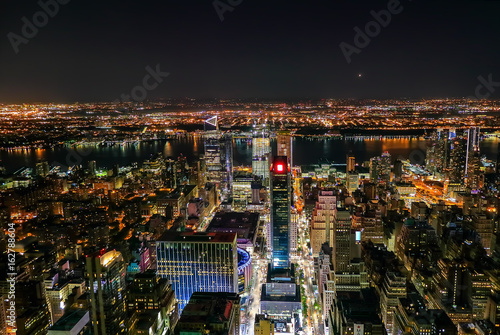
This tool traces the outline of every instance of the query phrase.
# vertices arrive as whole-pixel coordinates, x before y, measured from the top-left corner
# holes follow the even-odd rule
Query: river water
[[[169,140],[161,140],[108,147],[89,146],[77,147],[59,147],[51,149],[9,150],[0,149],[0,165],[5,167],[9,173],[24,167],[29,167],[33,168],[38,161],[45,160],[52,165],[70,166],[76,164],[85,164],[89,161],[96,160],[98,168],[110,168],[116,164],[123,166],[136,162],[140,163],[155,153],[162,153],[166,156],[176,157],[180,155],[186,156],[189,162],[196,160],[204,151],[203,141],[201,137],[186,136],[175,139]],[[294,165],[301,165],[321,163],[337,163],[344,164],[347,152],[352,152],[355,156],[357,162],[363,162],[386,151],[392,155],[393,159],[400,158],[408,158],[417,163],[423,163],[425,147],[430,141],[419,139],[387,139],[365,140],[348,140],[336,138],[319,138],[295,137],[293,141],[293,155]],[[234,165],[251,165],[252,151],[251,142],[235,138],[233,145],[234,159]],[[491,159],[496,160],[498,148],[498,138],[487,138],[481,142],[481,153]],[[272,141],[273,151],[275,151],[275,141]]]

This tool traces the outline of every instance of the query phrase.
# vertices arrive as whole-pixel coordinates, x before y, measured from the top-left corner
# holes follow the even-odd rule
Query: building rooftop
[[[89,313],[87,310],[77,309],[79,310],[70,311],[64,314],[49,330],[72,330],[82,319],[88,321],[84,323],[89,322]]]
[[[426,308],[424,299],[417,293],[408,294],[407,298],[399,298],[399,303],[403,308],[409,317],[413,319],[417,323],[423,325],[430,324],[436,324],[443,328],[448,327],[453,328],[455,327],[453,323],[444,310],[438,309],[428,309]]]
[[[252,182],[254,179],[254,177],[252,173],[245,171],[235,171],[233,175],[233,180],[236,181],[243,181]]]
[[[338,292],[338,309],[343,315],[346,320],[351,320],[355,323],[363,323],[382,324],[379,315],[379,304],[378,299],[373,289],[364,289],[359,292]]]
[[[198,324],[202,323],[209,329],[211,325],[224,323],[231,320],[231,313],[234,308],[239,308],[240,299],[237,293],[219,292],[194,292],[191,297],[188,304],[184,308],[176,328],[176,332],[191,328],[188,324]]]
[[[295,285],[295,283],[293,283],[295,286],[295,295],[285,295],[285,294],[277,296],[278,295],[271,295],[267,294],[267,289],[266,285],[262,285],[261,298],[261,302],[277,301],[282,302],[300,302],[301,300],[300,285]]]
[[[229,212],[217,212],[207,228],[207,232],[229,232],[238,234],[238,240],[244,239],[254,241],[259,223],[260,213],[250,212]]]
[[[291,269],[272,269],[271,265],[269,264],[268,263],[267,282],[281,282],[285,283],[291,282],[295,283],[295,275],[294,264],[291,264]]]
[[[203,242],[226,243],[233,243],[236,239],[236,233],[216,232],[212,232],[208,233],[202,232],[182,232],[172,231],[168,230],[157,240],[160,242]]]
[[[162,190],[155,192],[157,193],[157,197],[163,199],[178,199],[182,196],[186,195],[192,192],[197,186],[195,185],[183,185],[176,188],[172,191],[171,192]]]
[[[138,318],[136,326],[135,325],[136,330],[145,331],[147,331],[154,330],[157,321],[159,317],[158,316],[159,311],[157,310],[155,311],[149,311],[141,313],[138,314]],[[145,332],[140,332],[143,333]]]

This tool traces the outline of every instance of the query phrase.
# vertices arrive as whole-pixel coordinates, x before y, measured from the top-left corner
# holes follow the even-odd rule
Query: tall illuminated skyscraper
[[[359,188],[359,176],[355,171],[355,157],[352,153],[348,153],[346,157],[346,184],[348,191],[350,194]]]
[[[389,152],[385,152],[380,156],[374,157],[370,159],[370,179],[375,182],[383,182],[387,183],[390,181],[391,173],[391,156]]]
[[[272,259],[269,265],[269,270],[266,283],[262,287],[261,312],[268,315],[271,318],[279,320],[284,324],[298,324],[298,316],[301,308],[300,291],[300,287],[296,283],[294,266],[290,261],[290,256],[292,249],[292,236],[296,236],[291,229],[296,229],[296,225],[292,224],[291,217],[291,171],[287,156],[275,156],[271,166],[270,180],[271,200],[271,206],[270,237],[272,241]]]
[[[252,138],[252,173],[257,176],[261,177],[264,185],[268,185],[269,181],[269,156],[271,151],[270,140],[269,135],[265,128],[259,127],[253,131]]]
[[[97,335],[126,334],[125,320],[126,316],[126,285],[125,281],[126,269],[126,264],[120,252],[113,250],[106,253],[102,252],[87,256],[86,261],[86,273],[87,289],[89,293],[91,311],[92,333]]]
[[[289,131],[279,131],[277,134],[277,156],[283,156],[287,157],[289,165],[293,168],[293,156],[292,137]]]
[[[394,334],[394,315],[398,305],[398,298],[405,298],[407,293],[406,282],[406,277],[398,272],[389,272],[386,273],[381,291],[381,310],[382,320],[386,328],[387,334],[392,335]]]
[[[193,292],[229,292],[238,293],[238,266],[237,237],[236,233],[208,233],[186,232],[174,232],[168,231],[156,242],[157,254],[157,273],[160,277],[169,279],[179,302],[180,312],[188,302]]]
[[[221,169],[222,167],[221,175],[221,179],[223,186],[223,193],[228,197],[232,195],[233,175],[233,139],[231,133],[225,133],[221,138]]]
[[[466,131],[467,139],[466,164],[465,162],[465,177],[466,185],[473,190],[478,190],[482,187],[481,183],[480,160],[480,127],[472,127]]]
[[[381,172],[382,178],[387,182],[391,181],[390,180],[391,174],[391,157],[390,153],[386,151],[387,152],[382,153],[381,158]]]
[[[450,135],[451,129],[438,128],[431,136],[432,142],[431,146],[427,149],[426,156],[426,166],[428,170],[434,173],[441,173],[448,168],[450,139]]]
[[[206,178],[208,182],[212,182],[218,184],[222,191],[224,198],[228,198],[231,194],[233,173],[233,158],[232,135],[229,133],[224,134],[219,130],[217,116],[215,116],[205,121],[204,126],[205,131],[204,136],[205,162],[206,170],[207,174]]]
[[[322,250],[322,246],[326,241],[330,246],[334,240],[333,235],[334,230],[330,227],[334,226],[334,218],[336,214],[337,205],[335,192],[331,190],[321,190],[318,195],[318,200],[313,211],[310,230],[310,238],[313,256],[318,256]]]
[[[271,217],[272,259],[272,269],[278,270],[281,269],[288,269],[290,266],[290,243],[291,199],[291,190],[290,169],[286,156],[276,156],[273,160],[271,168],[270,186],[271,192]]]
[[[452,140],[450,147],[450,161],[449,178],[450,182],[455,183],[462,183],[463,185],[464,180],[466,165],[466,144],[464,139],[460,137],[456,137],[456,138]]]
[[[156,333],[161,334],[166,332],[174,328],[179,316],[175,294],[171,285],[167,279],[158,277],[153,269],[142,273],[138,273],[128,287],[127,292],[127,308],[129,315],[129,333],[134,334],[141,334],[141,330],[144,331],[144,326],[155,329]]]
[[[466,131],[468,140],[468,145],[467,149],[469,153],[469,151],[474,151],[479,152],[480,148],[479,146],[480,144],[480,127],[472,127]]]
[[[221,162],[221,148],[220,143],[221,133],[219,130],[218,125],[217,116],[207,119],[204,123],[204,146],[205,158],[207,174],[207,182],[220,182],[220,173],[222,169]]]
[[[351,153],[349,153],[346,157],[346,173],[354,172],[355,170],[355,156]]]

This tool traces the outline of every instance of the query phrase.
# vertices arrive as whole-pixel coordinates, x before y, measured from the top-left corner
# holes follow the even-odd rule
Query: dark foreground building
[[[240,297],[235,293],[220,292],[216,293],[200,292],[194,292],[184,309],[174,332],[175,335],[213,335],[235,335],[239,334],[240,304]]]

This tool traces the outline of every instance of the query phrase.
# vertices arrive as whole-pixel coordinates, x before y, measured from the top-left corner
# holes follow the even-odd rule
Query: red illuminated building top
[[[275,174],[285,174],[290,171],[289,170],[287,158],[286,156],[275,156],[273,162],[271,166],[271,171]]]

